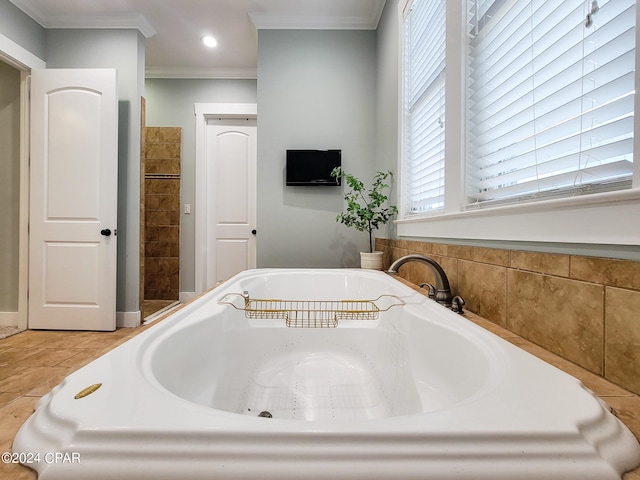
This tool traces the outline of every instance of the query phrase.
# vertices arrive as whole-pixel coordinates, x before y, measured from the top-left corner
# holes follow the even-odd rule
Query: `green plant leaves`
[[[351,189],[344,196],[347,210],[336,216],[336,220],[348,227],[352,227],[359,231],[365,231],[369,233],[370,251],[373,251],[372,231],[387,223],[399,211],[395,205],[384,207],[382,206],[389,198],[382,192],[390,186],[384,181],[393,175],[391,171],[383,172],[379,171],[374,175],[371,189],[366,192],[364,183],[354,176],[346,172],[340,167],[335,167],[331,173],[332,177],[337,178],[342,177]]]

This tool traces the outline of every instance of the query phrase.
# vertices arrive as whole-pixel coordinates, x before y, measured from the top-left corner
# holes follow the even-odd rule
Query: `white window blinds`
[[[634,81],[635,61],[635,0],[562,0],[469,0],[469,77],[467,147],[467,206],[521,201],[558,195],[569,195],[629,187],[633,168]]]
[[[445,10],[446,2],[442,0],[414,0],[404,24],[404,137],[403,174],[404,187],[403,214],[408,215],[443,209],[444,204],[444,145],[445,127],[444,123],[445,105]]]

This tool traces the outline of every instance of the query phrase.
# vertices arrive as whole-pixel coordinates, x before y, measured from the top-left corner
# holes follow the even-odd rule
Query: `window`
[[[406,15],[404,22],[404,43],[405,47],[404,76],[404,120],[406,127],[403,141],[406,160],[403,177],[404,195],[402,206],[403,214],[413,214],[441,210],[444,206],[444,195],[445,83],[445,2],[438,0],[415,0]]]
[[[439,0],[407,0],[403,21],[403,50],[402,207],[400,224],[413,225],[421,219],[435,227],[439,217],[477,213],[508,204],[531,205],[559,197],[577,197],[572,205],[587,194],[630,189],[635,203],[640,191],[640,168],[634,164],[635,43],[635,0],[468,0],[461,4]],[[451,221],[441,235],[432,227],[426,236],[466,235],[461,227],[451,228]],[[450,108],[458,94],[465,104],[459,109]],[[589,196],[588,203],[606,202],[606,196]],[[401,229],[399,235],[417,235],[424,231]],[[445,92],[449,99],[445,123]],[[487,233],[483,238],[496,238]]]
[[[552,1],[530,0],[469,0],[469,67],[466,204],[474,206],[564,196],[630,187],[633,168],[635,29],[635,0],[590,1],[578,0]]]

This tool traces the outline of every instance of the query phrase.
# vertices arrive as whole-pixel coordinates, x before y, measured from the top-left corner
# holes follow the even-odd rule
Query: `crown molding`
[[[311,29],[334,30],[376,30],[385,5],[385,0],[375,0],[372,4],[371,10],[369,16],[355,16],[351,17],[337,16],[303,16],[276,14],[261,12],[256,12],[248,13],[256,29]]]
[[[38,23],[43,27],[49,29],[59,28],[74,29],[137,29],[147,38],[154,36],[157,32],[143,14],[135,12],[114,14],[112,13],[88,14],[78,14],[68,13],[62,16],[50,15],[46,15],[33,0],[10,0],[13,4]]]
[[[34,68],[46,68],[46,62],[29,51],[17,44],[7,37],[0,33],[0,59],[18,69],[24,71],[28,71]]]
[[[145,70],[145,78],[163,78],[186,79],[257,79],[257,68],[175,68],[153,67],[148,66]]]

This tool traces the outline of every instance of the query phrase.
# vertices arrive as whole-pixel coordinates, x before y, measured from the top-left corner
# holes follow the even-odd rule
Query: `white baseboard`
[[[138,327],[141,323],[141,311],[135,311],[133,312],[116,312],[116,328],[127,328]]]
[[[195,298],[196,294],[195,292],[179,292],[179,299],[180,303],[185,303],[194,298]]]
[[[12,326],[19,327],[19,312],[0,312],[0,326]]]

